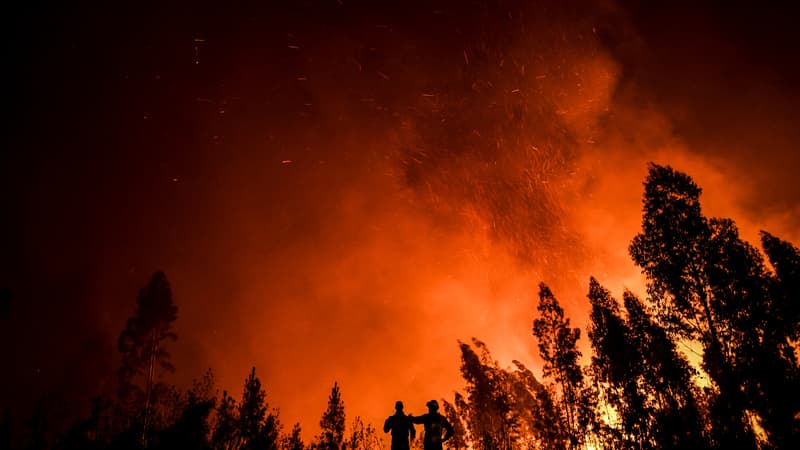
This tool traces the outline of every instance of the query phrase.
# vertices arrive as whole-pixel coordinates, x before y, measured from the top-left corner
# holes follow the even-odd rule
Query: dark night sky
[[[5,19],[3,45],[7,116],[0,161],[0,264],[2,361],[12,361],[3,376],[0,406],[27,409],[42,395],[64,396],[67,410],[113,382],[116,336],[132,310],[136,291],[155,269],[164,269],[174,282],[179,310],[179,380],[186,381],[212,365],[223,383],[237,383],[251,364],[266,365],[275,386],[275,402],[294,420],[312,424],[324,405],[325,393],[335,377],[359,381],[352,373],[392,373],[395,360],[381,355],[372,362],[325,357],[352,341],[337,330],[354,327],[369,337],[365,352],[396,353],[392,346],[422,341],[426,325],[442,323],[442,312],[413,297],[450,274],[440,267],[463,262],[452,254],[470,230],[460,219],[443,220],[460,205],[468,205],[481,223],[496,224],[489,238],[492,255],[534,250],[536,263],[514,261],[515,272],[545,276],[557,272],[540,261],[601,261],[590,243],[566,257],[557,257],[584,228],[565,225],[565,233],[548,231],[576,213],[567,209],[526,213],[524,227],[502,226],[506,211],[512,222],[522,203],[551,198],[550,190],[530,191],[522,197],[481,190],[496,174],[480,164],[504,160],[500,143],[487,157],[479,143],[465,151],[460,136],[505,134],[502,114],[473,112],[475,105],[492,105],[471,80],[494,80],[486,92],[507,82],[506,66],[491,59],[506,45],[531,58],[527,67],[546,67],[562,77],[538,91],[542,102],[530,122],[558,121],[558,126],[520,125],[514,132],[564,146],[548,156],[555,178],[578,171],[580,180],[563,189],[602,196],[611,183],[607,168],[623,160],[618,181],[637,198],[646,159],[671,157],[668,150],[648,151],[680,142],[675,159],[701,171],[698,178],[720,211],[753,226],[772,226],[791,240],[799,238],[800,186],[796,179],[800,133],[800,38],[788,6],[745,2],[601,2],[437,1],[382,2],[321,0],[228,5],[224,2],[147,3],[31,7]],[[611,75],[603,108],[591,113],[591,132],[601,144],[590,150],[578,142],[582,127],[557,120],[561,93],[591,84],[589,72],[574,73],[598,57]],[[287,387],[293,378],[309,385],[314,398],[288,405]],[[414,355],[421,362],[404,385],[387,389],[420,390],[415,377],[432,376],[424,355]],[[388,287],[407,297],[400,303],[360,300]],[[510,275],[491,275],[487,292],[501,297]],[[417,149],[431,158],[413,171],[407,163]],[[280,344],[282,336],[291,341],[289,355],[259,347]],[[369,267],[386,254],[393,276]],[[365,383],[363,395],[379,396],[380,383]],[[456,342],[445,332],[439,337],[455,356]],[[427,111],[427,105],[442,91],[450,96]],[[458,334],[478,320],[466,315]],[[599,200],[600,209],[613,210],[613,200]],[[392,276],[413,278],[408,288]],[[396,321],[406,309],[414,320]],[[256,326],[247,316],[267,317]],[[638,204],[625,217],[637,218]],[[397,257],[406,248],[414,257]]]

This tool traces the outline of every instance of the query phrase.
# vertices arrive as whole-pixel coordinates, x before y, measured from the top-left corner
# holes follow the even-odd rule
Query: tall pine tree
[[[119,397],[126,410],[135,415],[141,410],[142,421],[142,443],[146,448],[152,410],[154,386],[158,368],[174,372],[165,343],[177,339],[171,325],[177,318],[177,308],[173,301],[171,287],[164,272],[155,272],[148,285],[140,290],[136,302],[136,309],[133,316],[127,321],[125,329],[121,333],[118,340],[118,348],[122,358],[121,366],[118,372],[119,384]],[[137,382],[140,377],[144,378],[144,392]],[[136,406],[141,402],[141,409]]]
[[[238,436],[239,448],[247,450],[274,450],[278,448],[281,428],[277,412],[273,411],[267,413],[268,405],[265,400],[266,394],[259,379],[255,373],[255,367],[253,367],[245,383],[242,399],[238,409]]]
[[[776,448],[785,448],[799,445],[794,416],[798,409],[798,392],[797,361],[793,354],[789,341],[790,329],[784,316],[784,304],[779,295],[774,295],[774,282],[759,251],[739,237],[738,229],[730,219],[710,219],[713,232],[708,259],[709,284],[714,297],[724,299],[719,302],[722,311],[729,319],[736,344],[733,359],[734,369],[741,382],[741,388],[746,396],[748,409],[757,412],[769,446]]]
[[[250,448],[252,444],[256,442],[260,436],[266,416],[267,408],[265,402],[266,392],[262,389],[260,380],[256,375],[256,370],[254,366],[245,382],[241,403],[239,404],[238,413],[239,418],[238,431],[239,441],[242,448]]]
[[[317,448],[324,450],[341,450],[344,438],[345,424],[345,409],[338,382],[334,382],[328,401],[328,405],[320,421],[321,434],[318,438]]]
[[[703,367],[713,381],[714,396],[711,402],[711,412],[714,417],[714,439],[718,447],[757,447],[753,426],[753,416],[758,415],[771,445],[781,447],[793,439],[794,400],[786,400],[784,393],[795,385],[796,360],[788,351],[786,321],[781,312],[784,303],[774,295],[773,282],[758,251],[740,239],[735,225],[729,219],[708,219],[702,215],[699,199],[701,191],[689,176],[668,167],[651,165],[645,188],[642,232],[635,237],[630,248],[631,254],[648,278],[648,291],[657,309],[659,321],[669,325],[673,337],[698,340],[704,348]]]
[[[583,372],[579,362],[581,354],[577,347],[580,332],[579,328],[571,328],[569,319],[565,318],[564,311],[551,291],[545,284],[540,283],[538,308],[539,316],[533,323],[533,334],[538,342],[539,353],[543,360],[543,378],[552,380],[558,404],[561,409],[560,419],[567,438],[567,445],[572,449],[581,447],[590,438],[596,424],[594,413],[594,398],[585,384]]]
[[[305,445],[302,439],[301,432],[301,427],[299,423],[295,423],[289,435],[284,437],[283,442],[283,448],[286,450],[305,450]]]
[[[636,264],[640,266],[647,277],[649,296],[654,302],[661,321],[669,326],[675,338],[697,339],[702,343],[704,350],[704,367],[714,381],[718,394],[713,401],[715,438],[721,448],[731,448],[736,445],[756,449],[755,437],[749,425],[746,400],[741,388],[743,381],[736,373],[733,360],[736,342],[734,333],[722,298],[715,296],[710,286],[706,262],[710,252],[709,245],[714,235],[708,220],[702,214],[699,199],[701,190],[690,177],[671,168],[652,164],[645,185],[642,230],[631,243],[630,252]]]
[[[238,410],[235,399],[227,394],[227,391],[223,391],[222,397],[216,411],[216,425],[212,434],[212,448],[215,450],[232,450],[237,447],[238,437],[239,422],[238,415]]]

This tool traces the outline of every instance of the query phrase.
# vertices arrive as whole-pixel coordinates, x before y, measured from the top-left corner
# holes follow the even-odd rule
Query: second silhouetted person
[[[432,400],[426,403],[429,412],[421,416],[416,416],[409,415],[412,422],[416,424],[423,424],[425,433],[423,440],[423,444],[424,450],[442,450],[442,444],[453,436],[454,430],[452,426],[443,415],[438,413],[439,406],[437,400]]]

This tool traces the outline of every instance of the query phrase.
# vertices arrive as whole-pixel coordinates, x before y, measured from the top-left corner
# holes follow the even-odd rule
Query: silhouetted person
[[[391,430],[392,439],[391,450],[409,450],[410,446],[410,440],[414,439],[416,435],[416,431],[410,419],[403,411],[405,405],[400,401],[395,402],[395,414],[387,418],[384,424],[384,432],[388,432]]]
[[[424,450],[442,450],[442,444],[453,436],[454,430],[452,426],[443,415],[438,413],[439,406],[437,400],[432,400],[426,403],[429,413],[415,417],[411,415],[408,416],[414,424],[423,424],[425,432],[423,440],[423,444]]]

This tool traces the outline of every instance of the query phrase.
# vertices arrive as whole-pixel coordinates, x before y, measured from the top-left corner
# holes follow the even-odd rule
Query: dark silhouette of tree
[[[335,382],[331,390],[326,411],[323,414],[320,423],[321,433],[318,438],[317,448],[324,450],[340,450],[343,444],[345,427],[345,414],[344,403],[342,399],[339,384]]]
[[[278,448],[281,428],[277,411],[268,412],[268,406],[265,400],[266,394],[255,372],[254,366],[245,382],[242,399],[238,409],[238,448],[249,450],[273,450]]]
[[[756,448],[755,438],[748,424],[747,405],[740,388],[742,381],[736,376],[733,363],[735,339],[721,298],[716,297],[711,289],[706,268],[706,259],[710,252],[709,245],[713,237],[713,231],[707,219],[702,215],[699,200],[701,190],[690,177],[671,168],[652,164],[645,183],[644,210],[641,233],[636,236],[630,246],[631,255],[647,277],[649,295],[657,308],[660,320],[668,325],[675,338],[697,339],[702,343],[704,350],[704,368],[714,382],[718,393],[713,403],[715,441],[720,448],[731,448],[738,445],[744,448]]]
[[[800,251],[797,247],[770,234],[762,231],[761,236],[762,246],[774,271],[774,285],[773,297],[775,305],[773,313],[778,317],[778,328],[788,336],[788,341],[796,345],[800,338],[800,287]]]
[[[707,446],[700,424],[702,420],[697,407],[691,376],[693,372],[688,363],[678,352],[664,330],[652,321],[639,300],[628,291],[623,295],[629,319],[624,318],[617,301],[592,277],[588,297],[592,306],[589,334],[594,352],[592,359],[593,374],[605,393],[604,399],[613,408],[619,420],[619,431],[607,434],[606,440],[626,448],[645,449],[680,449],[689,447],[699,449]]]
[[[577,328],[571,328],[569,319],[565,318],[563,310],[549,288],[541,282],[537,308],[540,316],[533,322],[533,333],[538,342],[539,353],[543,360],[543,375],[545,379],[551,379],[555,388],[554,392],[561,410],[558,414],[570,448],[578,448],[588,439],[596,426],[592,394],[585,384],[583,372],[579,363],[581,352],[576,348],[581,331]]]
[[[350,437],[344,442],[343,447],[349,450],[373,450],[380,441],[375,428],[369,424],[365,425],[361,417],[357,416],[352,423]]]
[[[521,447],[551,450],[563,449],[566,439],[561,424],[557,419],[557,409],[547,388],[539,382],[530,370],[518,361],[512,361],[517,370],[507,373],[511,385],[510,390],[513,402],[512,407],[519,418],[522,439],[519,443]]]
[[[649,424],[650,430],[649,435],[656,448],[673,449],[692,448],[699,449],[708,448],[709,444],[702,425],[704,421],[699,409],[696,389],[692,377],[697,373],[677,350],[675,343],[671,340],[665,330],[656,323],[645,309],[641,301],[631,292],[626,291],[623,295],[624,304],[628,315],[629,341],[634,347],[633,357],[640,361],[636,366],[642,396],[632,397],[637,401],[643,400],[639,408]]]
[[[0,423],[0,449],[11,449],[12,421],[12,416],[10,411],[11,410],[7,409],[4,411],[2,423]]]
[[[163,383],[158,383],[154,386],[153,393],[153,401],[151,405],[150,422],[149,428],[151,431],[150,435],[153,439],[157,439],[160,432],[173,426],[179,419],[183,413],[187,403],[187,396],[185,392],[174,385],[170,385]]]
[[[366,449],[383,449],[383,442],[380,435],[378,430],[375,426],[371,424],[367,424],[364,435],[364,444]]]
[[[473,338],[473,343],[477,350],[481,352],[480,356],[467,344],[459,342],[461,353],[461,373],[467,384],[466,389],[467,395],[466,399],[469,405],[467,424],[474,446],[480,449],[508,449],[516,437],[517,419],[511,408],[512,401],[507,390],[506,380],[503,372],[492,359],[484,343]]]
[[[588,296],[592,307],[588,335],[593,349],[592,364],[592,374],[602,394],[606,406],[612,408],[619,421],[619,429],[612,427],[604,432],[605,439],[615,447],[650,449],[655,447],[649,434],[651,424],[645,410],[645,394],[639,390],[640,377],[643,370],[641,356],[636,351],[635,344],[631,342],[631,333],[622,315],[617,301],[592,276]]]
[[[161,433],[161,437],[159,443],[159,448],[169,449],[180,448],[184,449],[203,450],[211,449],[211,445],[209,437],[210,432],[208,424],[208,418],[215,405],[214,399],[206,399],[200,398],[194,393],[190,391],[188,397],[187,404],[180,417],[175,424],[167,428]]]
[[[462,354],[461,371],[466,383],[467,396],[456,392],[454,405],[445,402],[445,415],[454,427],[454,438],[449,441],[450,448],[464,448],[469,445],[475,448],[491,449],[532,448],[552,450],[563,449],[568,445],[569,439],[563,420],[563,411],[553,403],[551,392],[537,380],[531,371],[518,361],[514,361],[514,370],[500,368],[483,342],[473,339],[474,347],[459,342]]]
[[[178,448],[205,450],[211,450],[211,432],[209,422],[209,417],[216,404],[216,399],[212,392],[214,385],[213,373],[209,369],[200,380],[194,380],[191,387],[186,394],[186,398],[179,416],[174,423],[167,427],[160,433],[159,448],[169,449]]]
[[[301,427],[299,423],[295,423],[292,428],[291,433],[283,438],[283,443],[282,447],[286,450],[305,450],[305,445],[302,440],[301,431],[302,433]]]
[[[255,444],[250,448],[262,450],[277,450],[280,445],[280,438],[282,430],[282,426],[279,417],[279,413],[277,409],[272,409],[267,415],[260,435]]]
[[[630,248],[632,257],[648,277],[648,290],[661,322],[668,325],[673,338],[698,340],[703,346],[703,368],[713,381],[714,396],[710,400],[714,440],[717,446],[727,449],[734,446],[756,448],[756,441],[752,426],[753,413],[759,415],[770,445],[782,447],[792,440],[796,399],[787,400],[786,392],[795,389],[797,362],[787,338],[788,329],[780,298],[773,295],[775,282],[771,279],[759,251],[740,239],[735,225],[728,219],[708,219],[702,215],[699,200],[701,191],[689,176],[667,167],[651,165],[645,188],[642,232],[635,237]]]
[[[56,444],[54,448],[62,450],[76,449],[95,449],[106,448],[109,444],[111,440],[110,431],[110,421],[108,416],[111,409],[112,403],[110,399],[103,394],[93,399],[89,417],[80,421],[68,429],[60,441]]]
[[[735,355],[735,363],[744,381],[743,386],[744,390],[761,419],[760,424],[766,434],[769,444],[774,448],[792,448],[800,446],[800,425],[795,417],[800,411],[800,370],[796,353],[798,321],[798,271],[800,259],[797,250],[789,243],[762,231],[762,244],[775,273],[767,270],[760,254],[756,249],[739,239],[737,229],[730,221],[719,221],[723,226],[718,239],[726,252],[717,258],[726,270],[718,269],[733,295],[743,306],[734,317],[740,333],[740,344]]]
[[[462,393],[458,392],[455,392],[453,406],[458,417],[460,425],[452,424],[454,428],[454,438],[458,428],[463,429],[464,444],[468,446],[472,444],[472,437],[469,432],[469,428],[470,406],[467,402]],[[417,447],[422,448],[422,439],[418,439],[420,445]],[[445,444],[453,445],[449,439]]]
[[[444,443],[445,448],[456,450],[466,449],[468,436],[465,424],[462,418],[462,416],[454,405],[445,400],[442,400],[442,404],[445,418],[451,423],[454,429],[453,437]],[[464,405],[465,410],[467,408],[460,393],[456,393],[455,403]]]
[[[760,252],[739,237],[738,230],[733,222],[727,219],[710,219],[713,233],[708,260],[709,285],[715,298],[720,298],[720,308],[731,324],[734,345],[733,364],[737,379],[741,380],[741,388],[746,396],[748,412],[754,410],[760,418],[760,424],[766,434],[768,444],[776,448],[791,448],[799,445],[794,416],[799,407],[800,379],[797,372],[797,362],[789,338],[791,331],[783,314],[783,303],[774,291],[775,281],[767,269]]]
[[[90,425],[87,431],[90,439],[95,443],[97,447],[106,447],[113,437],[115,419],[111,416],[114,412],[114,400],[109,394],[103,393],[92,399],[92,404],[88,421]]]
[[[232,450],[235,446],[238,440],[239,418],[237,413],[238,409],[235,399],[228,395],[227,391],[223,391],[222,397],[216,411],[216,425],[212,434],[212,448],[215,450]]]
[[[138,292],[136,309],[133,316],[128,321],[118,340],[118,348],[122,357],[121,367],[118,372],[119,380],[119,397],[123,407],[136,414],[137,410],[136,404],[143,399],[142,420],[142,443],[146,448],[149,430],[156,372],[159,367],[173,372],[174,368],[170,362],[170,356],[164,345],[166,341],[175,340],[176,336],[172,331],[172,324],[177,318],[177,308],[173,302],[171,288],[164,272],[156,272],[147,285]],[[144,376],[145,388],[143,394],[136,382],[138,376]]]
[[[249,444],[257,439],[261,432],[266,417],[267,405],[265,405],[265,391],[262,389],[260,380],[255,373],[255,367],[253,367],[250,374],[245,382],[242,398],[238,410],[239,421],[238,432],[241,447],[246,448]]]
[[[365,433],[365,426],[359,415],[351,422],[350,431],[350,435],[343,444],[343,449],[354,450],[360,450],[364,448],[366,444]]]
[[[768,327],[773,332],[766,335],[765,340],[775,346],[774,363],[759,361],[761,371],[765,376],[760,382],[759,387],[765,391],[765,397],[771,401],[762,406],[760,413],[767,424],[766,428],[776,448],[793,448],[800,447],[800,425],[797,419],[800,415],[800,370],[798,356],[800,340],[800,251],[797,247],[766,232],[761,232],[761,239],[763,248],[774,271],[771,287],[773,306]]]

